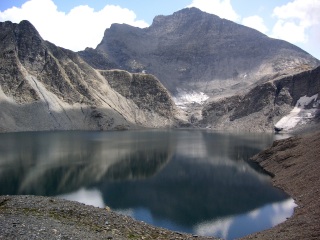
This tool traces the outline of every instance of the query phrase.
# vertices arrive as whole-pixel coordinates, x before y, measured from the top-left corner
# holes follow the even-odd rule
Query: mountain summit
[[[320,94],[319,61],[297,47],[284,41],[272,39],[257,31],[193,8],[187,8],[168,16],[157,16],[150,27],[142,29],[123,24],[114,24],[106,31],[103,39],[96,49],[88,48],[84,51],[77,53],[56,46],[48,41],[44,41],[31,23],[24,21],[18,24],[7,22],[0,23],[0,131],[73,130],[112,130],[145,127],[155,128],[172,127],[203,127],[223,130],[272,131],[275,125],[277,130],[292,128],[297,114],[302,123],[320,116],[319,98]],[[293,120],[287,124],[288,115]],[[295,113],[289,112],[296,106]]]
[[[264,81],[276,74],[293,74],[319,65],[319,61],[301,49],[285,41],[270,38],[255,30],[201,11],[195,8],[186,8],[168,16],[157,16],[150,27],[142,29],[123,24],[114,24],[106,30],[103,39],[96,49],[95,55],[104,60],[97,67],[97,62],[92,60],[92,49],[79,53],[92,66],[104,69],[111,65],[132,72],[147,72],[155,75],[174,96],[182,92],[203,92],[210,97],[214,97],[233,94],[235,91],[247,89],[249,85],[260,81]]]

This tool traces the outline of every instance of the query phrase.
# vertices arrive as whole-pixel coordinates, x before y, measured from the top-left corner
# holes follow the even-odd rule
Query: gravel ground
[[[320,149],[320,131],[301,137],[294,137],[279,141],[275,141],[272,147],[256,155],[253,160],[258,162],[267,171],[274,175],[273,184],[277,187],[281,188],[292,196],[298,206],[295,209],[293,216],[286,221],[271,229],[245,237],[244,239],[320,239]]]
[[[82,239],[171,239],[209,239],[198,236],[184,234],[154,227],[142,222],[136,221],[129,217],[117,214],[109,209],[103,209],[85,205],[80,203],[59,199],[47,197],[31,196],[0,196],[0,239]]]
[[[85,205],[80,203],[47,197],[25,196],[0,196],[0,239],[214,239],[212,238],[189,235],[154,227],[142,222],[136,221],[129,217],[117,214],[109,209],[103,209]],[[320,239],[320,180],[319,176],[320,168],[320,131],[303,137],[296,137],[274,142],[273,146],[255,156],[253,160],[258,162],[267,171],[274,175],[273,182],[275,186],[283,189],[293,197],[297,205],[293,217],[271,229],[248,236],[242,239]]]

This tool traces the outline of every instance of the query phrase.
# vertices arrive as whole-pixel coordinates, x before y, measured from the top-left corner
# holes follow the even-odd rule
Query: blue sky
[[[95,47],[101,41],[105,29],[113,23],[125,23],[139,27],[147,27],[152,24],[153,18],[158,15],[168,15],[183,8],[193,6],[205,11],[244,25],[254,28],[271,37],[282,39],[290,42],[300,47],[319,59],[320,59],[320,0],[205,0],[90,0],[0,0],[0,21],[10,20],[17,23],[24,19],[28,20],[36,27],[43,38],[52,42],[59,46],[78,51],[88,47]]]

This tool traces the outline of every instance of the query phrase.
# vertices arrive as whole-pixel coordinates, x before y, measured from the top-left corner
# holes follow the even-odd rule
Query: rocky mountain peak
[[[270,38],[255,30],[201,11],[195,8],[186,8],[168,16],[157,16],[150,27],[142,29],[125,25],[112,25],[110,29],[106,30],[102,41],[95,50],[107,56],[105,65],[99,64],[100,69],[108,69],[111,62],[118,68],[133,72],[146,72],[155,75],[173,95],[179,96],[183,92],[203,92],[208,96],[214,98],[231,95],[238,91],[245,91],[253,84],[273,78],[275,74],[293,74],[307,69],[311,69],[320,64],[318,60],[294,45],[284,41]],[[91,65],[95,64],[90,58],[90,53],[83,52],[81,56]]]
[[[4,22],[0,22],[0,27],[2,31],[1,35],[2,35],[4,41],[7,43],[11,42],[10,46],[14,45],[15,44],[21,44],[21,42],[25,41],[29,42],[28,40],[29,38],[33,39],[37,39],[42,42],[42,39],[35,27],[28,21],[24,20],[19,23],[13,23],[9,21]],[[3,44],[2,46],[7,46],[7,44]]]
[[[153,25],[154,26],[156,24],[161,24],[161,25],[165,24],[164,21],[167,21],[172,20],[170,21],[179,20],[187,20],[191,19],[195,20],[209,17],[211,18],[215,18],[216,20],[221,19],[221,18],[213,14],[211,14],[204,12],[197,8],[193,7],[189,8],[185,8],[173,13],[172,15],[166,15],[168,16],[163,15],[159,15],[154,18],[152,26]]]
[[[205,20],[206,19],[210,18],[215,21],[217,21],[222,20],[217,16],[205,13],[198,9],[193,7],[194,8],[186,8],[174,13],[173,14],[168,16],[160,15],[155,17],[152,24],[149,28],[152,32],[152,30],[160,29],[164,28],[165,32],[162,33],[168,32],[177,31],[182,27],[183,28],[187,26],[193,26],[193,25]]]
[[[34,35],[38,35],[40,38],[40,35],[36,28],[27,20],[23,20],[18,24],[20,31],[25,32],[29,32],[29,34]]]
[[[12,31],[17,35],[22,34],[20,35],[27,34],[32,35],[32,36],[36,35],[36,36],[40,37],[40,35],[35,27],[27,20],[23,20],[19,23],[14,23],[10,21],[0,22],[1,28],[4,31]]]

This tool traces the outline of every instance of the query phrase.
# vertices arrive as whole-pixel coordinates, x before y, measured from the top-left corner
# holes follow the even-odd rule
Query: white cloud
[[[230,0],[209,0],[211,1],[205,0],[193,0],[191,4],[186,7],[190,7],[188,8],[194,7],[198,8],[203,11],[209,13],[217,15],[222,18],[224,18],[233,21],[239,21],[240,17],[234,10],[230,2]]]
[[[295,23],[296,22],[290,21],[278,20],[276,24],[274,26],[272,32],[271,37],[282,39],[292,43],[305,43],[308,41],[308,37],[306,33],[305,32],[305,27]]]
[[[320,32],[320,0],[295,0],[285,5],[281,6],[275,8],[272,15],[278,19],[273,29],[272,33],[272,37],[279,38],[286,40],[292,43],[307,43],[310,39],[310,30],[317,29],[317,32]],[[318,34],[312,33],[316,36]]]
[[[302,26],[309,27],[320,23],[320,15],[319,17],[320,4],[319,0],[295,0],[293,1],[288,3],[288,4],[278,7],[277,6],[274,10],[273,15],[279,18],[280,19],[295,19],[299,21]]]
[[[255,15],[254,16],[250,16],[242,19],[242,24],[248,27],[249,27],[253,28],[265,34],[266,32],[267,34],[268,29],[264,23],[264,19],[259,16]]]
[[[59,46],[76,51],[84,49],[86,47],[91,47],[95,48],[101,41],[106,28],[110,27],[112,23],[125,23],[142,28],[149,26],[146,22],[137,20],[134,12],[128,9],[112,5],[106,5],[101,11],[96,11],[92,8],[86,5],[78,6],[72,9],[68,14],[57,10],[57,7],[52,0],[29,0],[19,8],[15,7],[6,10],[2,12],[0,10],[0,21],[6,21],[8,20],[17,23],[23,20],[29,20],[36,28],[43,38]]]

